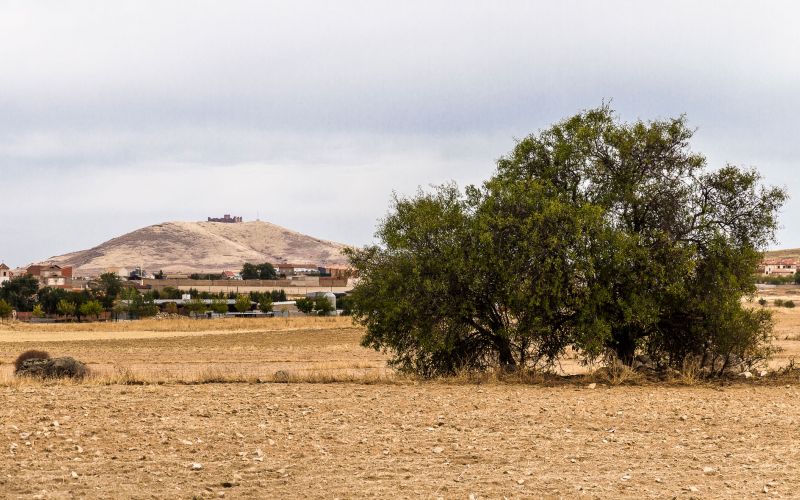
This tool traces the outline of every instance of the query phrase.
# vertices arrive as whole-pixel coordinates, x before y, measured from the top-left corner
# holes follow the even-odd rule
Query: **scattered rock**
[[[716,472],[716,469],[712,467],[707,466],[702,468],[704,474],[710,474]]]
[[[76,471],[71,471],[71,476],[73,479],[77,479],[79,477]]]
[[[762,371],[759,371],[759,377],[764,377],[768,375],[768,371],[764,370],[760,370]]]
[[[747,371],[740,373],[739,376],[743,377],[746,379],[753,377],[753,374],[751,372]]]
[[[621,478],[622,481],[627,481],[631,479],[631,476],[627,474],[625,476],[624,474]]]
[[[590,383],[592,384],[588,384],[587,388],[590,389],[594,389],[598,386],[597,385],[596,383]]]
[[[524,485],[525,481],[525,479],[519,479],[518,481],[517,479],[517,484],[520,485]]]
[[[437,446],[432,449],[432,452],[435,454],[440,454],[445,450],[441,447]]]
[[[190,465],[190,469],[193,470],[201,470],[203,469],[203,465],[199,463],[193,463]]]

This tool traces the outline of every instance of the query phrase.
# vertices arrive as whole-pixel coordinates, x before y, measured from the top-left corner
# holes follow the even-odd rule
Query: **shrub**
[[[249,296],[245,295],[241,295],[236,298],[234,306],[237,311],[241,313],[247,312],[247,311],[251,310],[252,305]]]
[[[760,298],[758,301],[759,304],[763,307],[767,305],[768,303],[769,302],[765,299],[764,298]]]
[[[784,307],[789,308],[794,308],[795,306],[795,304],[793,300],[789,300],[784,303]]]
[[[11,316],[13,311],[13,307],[9,303],[2,299],[0,299],[0,319],[6,319]]]
[[[29,359],[50,359],[50,356],[47,352],[38,350],[29,350],[24,352],[17,357],[15,361],[15,372],[19,372],[22,367],[23,362]]]
[[[297,309],[305,314],[310,314],[314,307],[314,301],[310,299],[306,298],[300,298],[295,301]]]
[[[32,313],[32,317],[37,318],[42,318],[46,315],[45,314],[41,305],[39,304],[38,304],[34,306]]]
[[[178,312],[178,308],[176,303],[172,302],[169,302],[165,304],[164,311],[169,314],[177,314]]]
[[[775,299],[774,301],[774,305],[777,307],[783,307],[784,303],[784,300],[782,299]]]
[[[71,357],[61,357],[49,359],[33,358],[23,361],[19,369],[14,373],[18,376],[23,376],[39,378],[66,378],[81,379],[88,375],[88,370],[85,365]]]

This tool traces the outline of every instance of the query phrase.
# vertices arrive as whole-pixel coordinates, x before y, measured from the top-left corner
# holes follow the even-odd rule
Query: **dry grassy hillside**
[[[341,252],[347,245],[311,237],[267,222],[257,221],[233,224],[208,222],[167,222],[143,228],[110,240],[90,249],[53,257],[47,261],[74,267],[78,275],[99,273],[110,267],[121,267],[130,268],[141,265],[148,270],[203,272],[219,272],[226,269],[239,269],[244,262],[303,263],[342,265],[347,262]]]
[[[795,249],[786,249],[770,251],[765,253],[765,257],[768,259],[791,258],[800,259],[800,247]]]

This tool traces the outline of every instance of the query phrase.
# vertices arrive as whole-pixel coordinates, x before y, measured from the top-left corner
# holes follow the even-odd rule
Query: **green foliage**
[[[793,308],[796,306],[794,301],[792,300],[788,300],[784,303],[784,307],[789,308]]]
[[[152,294],[142,295],[136,289],[132,288],[123,288],[119,295],[119,299],[115,303],[113,310],[116,314],[125,313],[129,314],[131,318],[142,318],[154,316],[159,310],[155,302]]]
[[[245,263],[240,273],[242,278],[246,280],[273,280],[278,278],[277,272],[273,265],[268,263],[257,264]]]
[[[56,309],[58,313],[63,316],[74,316],[76,312],[76,304],[65,299],[61,299],[58,303]]]
[[[768,302],[765,298],[761,297],[763,298],[759,298],[758,303],[763,307],[767,306]]]
[[[31,311],[36,302],[37,294],[39,290],[39,283],[38,279],[32,276],[25,275],[15,277],[2,283],[2,287],[0,287],[0,298],[10,304],[12,308],[20,312],[27,312]]]
[[[167,302],[169,303],[164,304],[164,312],[168,314],[177,314],[178,312],[178,307],[176,303],[172,302]]]
[[[45,313],[41,305],[40,304],[36,304],[33,309],[32,313],[32,317],[37,318],[43,318],[45,317]]]
[[[287,301],[287,298],[285,290],[281,289],[282,290],[272,290],[270,293],[272,301],[273,302],[282,302]]]
[[[323,296],[319,296],[314,299],[314,303],[313,310],[317,315],[322,316],[326,316],[335,309],[329,300],[329,299]]]
[[[196,315],[200,315],[204,314],[207,309],[207,305],[205,304],[204,300],[197,297],[193,297],[193,298],[183,303],[185,310]]]
[[[341,311],[341,315],[348,316],[352,314],[352,300],[348,296],[344,296],[337,299],[337,306]]]
[[[784,300],[782,299],[775,299],[774,302],[775,307],[783,307],[784,305]]]
[[[212,300],[210,308],[214,313],[222,315],[228,313],[228,304],[226,299],[220,298],[216,298]]]
[[[236,298],[234,306],[237,311],[241,313],[252,310],[252,305],[251,301],[248,295],[241,295]]]
[[[194,273],[189,276],[191,280],[222,280],[223,278],[221,273],[216,274],[208,273]]]
[[[11,316],[13,311],[13,307],[7,302],[3,299],[0,299],[0,319],[6,320]]]
[[[104,310],[103,305],[98,301],[94,300],[90,300],[82,304],[79,308],[80,312],[82,316],[93,316],[97,319]]]
[[[123,282],[116,273],[102,273],[98,280],[98,288],[102,295],[102,307],[105,309],[111,309],[123,286]]]
[[[314,300],[307,298],[300,298],[295,301],[297,309],[305,314],[309,314],[313,311],[314,307]]]
[[[771,276],[757,275],[755,279],[756,283],[774,285],[783,285],[796,283],[796,276],[800,275],[798,272],[798,275],[792,276]]]
[[[552,364],[570,347],[589,360],[609,352],[628,365],[637,351],[647,353],[660,365],[682,366],[684,360],[698,358],[709,373],[729,364],[732,358],[748,363],[769,355],[770,312],[743,309],[740,298],[755,293],[753,271],[763,255],[759,252],[774,238],[778,211],[787,197],[783,190],[762,186],[758,171],[729,166],[707,172],[705,158],[688,148],[692,133],[683,118],[647,122],[621,123],[606,106],[580,114],[519,142],[512,152],[498,161],[496,174],[480,188],[470,186],[463,193],[451,184],[408,198],[395,198],[391,212],[377,230],[381,245],[347,252],[361,279],[351,295],[353,314],[368,329],[362,344],[391,353],[395,367],[428,376],[499,367],[506,370]]]
[[[183,292],[178,289],[173,287],[167,286],[160,290],[160,298],[165,299],[172,299],[174,300],[181,299]]]

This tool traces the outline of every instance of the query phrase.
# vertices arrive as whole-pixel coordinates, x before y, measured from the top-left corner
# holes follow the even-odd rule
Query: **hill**
[[[789,258],[800,259],[800,249],[783,249],[781,250],[777,250],[765,252],[765,259],[776,259]]]
[[[151,272],[220,272],[224,270],[240,270],[243,263],[306,263],[339,266],[345,265],[347,261],[342,252],[346,245],[309,236],[266,222],[256,221],[239,223],[195,222],[167,222],[142,228],[110,240],[90,249],[52,257],[46,261],[61,265],[72,266],[76,275],[96,275],[111,267],[123,267],[129,269],[140,266]]]

